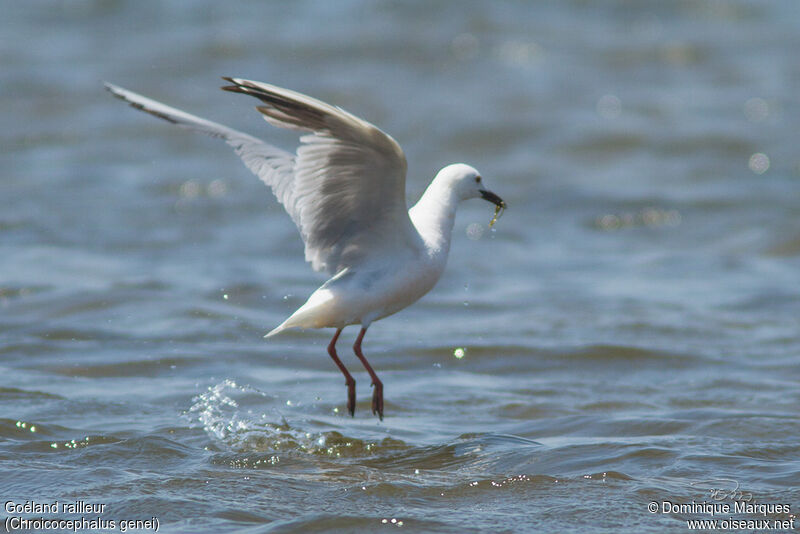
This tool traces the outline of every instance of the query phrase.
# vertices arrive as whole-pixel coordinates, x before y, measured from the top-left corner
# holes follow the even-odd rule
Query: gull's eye
[[[475,178],[475,182],[479,184],[481,183],[481,178],[482,177],[478,176]]]

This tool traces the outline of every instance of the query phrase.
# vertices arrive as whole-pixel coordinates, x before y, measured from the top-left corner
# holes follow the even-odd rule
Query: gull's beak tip
[[[490,202],[503,209],[506,209],[507,206],[504,200],[502,200],[499,196],[492,192],[487,190],[480,190],[481,197],[485,200]]]

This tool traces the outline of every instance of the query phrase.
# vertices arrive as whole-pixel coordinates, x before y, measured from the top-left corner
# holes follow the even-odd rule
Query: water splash
[[[206,392],[194,397],[194,404],[188,412],[196,414],[197,420],[208,433],[220,440],[225,440],[234,434],[246,431],[252,427],[252,421],[241,417],[237,410],[239,406],[238,402],[225,392],[230,389],[234,392],[251,393],[266,397],[266,394],[248,386],[241,386],[231,379],[227,379],[216,385],[210,386]]]
[[[269,395],[250,386],[239,385],[234,380],[226,379],[196,396],[192,406],[186,413],[192,420],[192,426],[201,426],[207,433],[233,452],[271,453],[268,463],[273,465],[281,460],[277,453],[309,455],[339,458],[373,456],[389,450],[405,449],[409,446],[399,440],[387,437],[374,440],[349,437],[327,426],[321,421],[290,422],[276,410],[258,415],[256,410],[243,408],[253,403],[252,397],[276,400]],[[237,463],[250,461],[237,458]]]

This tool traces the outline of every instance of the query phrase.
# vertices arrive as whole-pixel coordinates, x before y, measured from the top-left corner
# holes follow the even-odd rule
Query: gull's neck
[[[456,209],[459,201],[454,188],[438,180],[433,180],[420,199],[408,212],[412,222],[422,238],[430,254],[446,260],[449,249],[452,231],[454,224]]]

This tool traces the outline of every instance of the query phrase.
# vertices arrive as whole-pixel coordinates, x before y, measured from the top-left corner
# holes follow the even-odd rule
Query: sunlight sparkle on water
[[[27,422],[21,421],[17,420],[19,421],[16,421],[16,427],[21,429],[25,429],[33,433],[37,432],[36,431],[36,426],[32,424],[29,425]]]
[[[770,163],[769,157],[766,154],[758,152],[760,153],[754,153],[750,158],[748,164],[750,170],[759,175],[765,173],[769,169]]]

